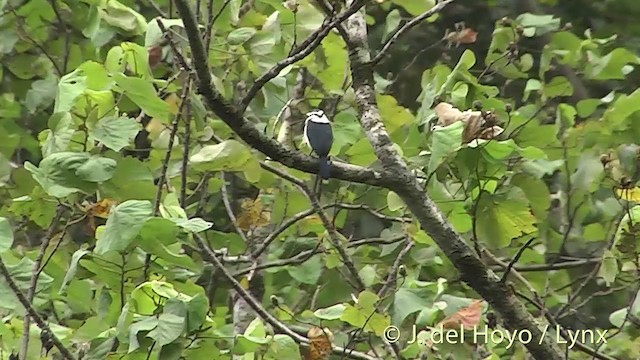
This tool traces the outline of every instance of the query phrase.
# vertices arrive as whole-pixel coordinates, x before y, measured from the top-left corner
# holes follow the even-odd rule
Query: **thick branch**
[[[398,180],[397,184],[391,187],[403,200],[419,221],[422,227],[434,240],[459,271],[462,279],[495,308],[502,316],[506,328],[510,330],[528,330],[535,340],[525,344],[533,356],[540,360],[560,360],[564,358],[561,352],[551,338],[547,336],[540,341],[543,334],[536,324],[535,320],[505,284],[500,283],[500,279],[476,256],[473,251],[456,232],[410,172],[406,164],[396,151],[382,120],[377,106],[372,67],[367,39],[367,30],[364,14],[360,12],[350,18],[346,25],[348,36],[345,40],[349,49],[349,56],[352,70],[353,86],[356,96],[356,101],[360,116],[360,122],[385,170],[394,173]]]
[[[212,85],[212,80],[207,63],[207,58],[197,25],[191,9],[186,0],[174,0],[175,4],[184,23],[188,38],[192,51],[193,63],[198,79],[198,87],[208,107],[222,120],[244,141],[254,148],[272,159],[285,165],[305,172],[317,174],[319,169],[317,160],[292,149],[284,147],[275,140],[265,136],[248,121],[244,119],[239,111],[228,103]],[[375,186],[386,186],[395,178],[390,174],[358,166],[342,163],[335,161],[332,165],[332,177],[348,181],[367,184]]]

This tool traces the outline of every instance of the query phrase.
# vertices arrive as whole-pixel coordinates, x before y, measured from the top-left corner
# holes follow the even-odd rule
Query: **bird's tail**
[[[324,157],[319,157],[319,174],[318,174],[321,178],[326,180],[330,177],[331,169],[331,164],[329,158],[326,156],[322,156]]]

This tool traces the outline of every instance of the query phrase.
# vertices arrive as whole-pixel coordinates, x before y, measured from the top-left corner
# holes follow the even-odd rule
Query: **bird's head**
[[[312,121],[318,123],[330,123],[330,122],[323,110],[319,109],[318,109],[307,113],[307,121]]]

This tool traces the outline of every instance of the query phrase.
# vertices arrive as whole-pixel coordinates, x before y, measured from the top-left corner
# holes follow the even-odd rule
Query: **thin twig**
[[[157,18],[156,21],[160,29],[168,43],[174,55],[177,59],[181,67],[191,73],[191,68],[182,54],[179,50],[175,42],[174,42],[170,32],[166,28],[161,20],[162,19]]]
[[[231,203],[228,192],[227,183],[226,185],[227,177],[227,173],[221,171],[222,186],[221,191],[223,203],[228,216],[230,221],[231,221],[232,225],[240,237],[241,237],[245,244],[249,245],[249,242],[244,231],[240,227],[237,220],[232,208]]]
[[[537,238],[535,237],[531,237],[518,251],[514,257],[507,265],[504,273],[501,279],[501,283],[505,283],[511,270],[523,254],[525,250],[529,248],[529,247],[533,242]]]
[[[297,343],[308,344],[309,340],[305,337],[300,335],[293,331],[268,312],[233,276],[224,266],[209,247],[201,235],[196,233],[195,238],[197,244],[200,249],[203,258],[221,272],[234,289],[252,309],[264,320],[272,326],[277,333],[282,333],[288,335]],[[371,360],[378,360],[363,353],[355,352],[349,356],[354,359]],[[342,354],[345,350],[339,347],[334,347],[333,352],[337,354]]]
[[[329,234],[328,238],[330,242],[337,251],[346,268],[351,274],[355,283],[357,290],[363,291],[366,287],[355,266],[352,259],[346,251],[345,247],[341,243],[340,236],[320,204],[318,199],[305,183],[289,174],[278,169],[263,162],[262,161],[261,167],[296,185],[306,196],[310,201],[315,211],[320,218],[325,228]]]
[[[396,258],[390,270],[386,280],[382,287],[380,289],[377,294],[380,299],[384,298],[389,290],[394,286],[397,279],[398,270],[402,263],[405,257],[415,244],[409,237],[405,241],[405,245],[403,249],[399,253]]]
[[[186,97],[189,92],[190,84],[188,80],[182,91],[180,107],[173,121],[167,150],[163,162],[160,176],[158,180],[157,189],[153,210],[153,215],[154,217],[158,215],[160,204],[162,199],[163,189],[166,182],[167,184],[166,178],[174,142],[177,132],[180,118],[183,116],[183,110],[187,102]],[[144,278],[148,280],[148,273],[151,262],[151,254],[147,254],[145,259],[144,270]]]
[[[180,13],[191,48],[192,57],[198,80],[198,87],[209,109],[213,112],[223,121],[244,141],[273,160],[277,161],[286,166],[292,167],[308,173],[317,174],[319,165],[317,159],[286,147],[274,140],[263,135],[251,122],[244,118],[239,110],[228,102],[212,85],[212,79],[205,49],[202,42],[201,34],[188,2],[184,0],[174,0]],[[377,170],[335,161],[333,164],[332,173],[333,178],[376,186],[393,186],[398,180],[396,176],[384,170]]]
[[[63,357],[68,360],[75,360],[74,356],[71,353],[51,330],[49,326],[44,321],[33,307],[31,303],[22,292],[12,278],[8,269],[0,257],[0,272],[4,276],[5,280],[9,287],[11,289],[25,309],[29,317],[33,319],[36,324],[42,331],[47,333],[47,336],[52,340],[53,344],[60,352]],[[24,356],[26,356],[26,352],[24,352]]]
[[[330,31],[352,15],[365,5],[367,1],[357,0],[349,7],[344,11],[323,24],[320,28],[313,33],[299,46],[294,50],[292,55],[280,61],[265,73],[256,79],[247,93],[239,103],[240,107],[242,113],[264,85],[278,75],[284,68],[301,60],[310,54],[319,46],[321,42],[330,32]],[[180,2],[184,0],[176,0]]]
[[[257,258],[261,255],[278,236],[285,231],[290,227],[299,221],[313,214],[316,210],[312,208],[299,213],[293,216],[281,224],[278,228],[268,235],[262,243],[260,247],[252,254],[252,257]]]
[[[52,237],[54,233],[57,229],[61,219],[65,211],[64,207],[59,205],[56,214],[51,223],[41,243],[40,249],[33,264],[32,271],[27,296],[26,298],[29,303],[32,303],[36,292],[38,279],[41,272],[40,270],[41,264]],[[30,317],[25,315],[23,322],[23,336],[20,354],[22,359],[26,360],[27,356],[30,337],[29,335],[30,327]]]
[[[185,99],[187,103],[186,102],[185,114],[183,118],[185,125],[185,131],[183,149],[183,153],[181,173],[180,205],[184,210],[186,207],[186,192],[188,180],[187,178],[188,172],[188,167],[190,147],[191,125],[191,98]],[[191,74],[189,77],[189,87],[191,87]],[[190,95],[187,93],[187,97]]]
[[[408,22],[397,31],[393,35],[385,44],[380,52],[371,60],[371,64],[374,65],[378,63],[386,54],[394,43],[403,35],[410,30],[421,23],[425,19],[443,10],[444,8],[455,0],[444,0],[437,4],[433,7],[425,12],[417,16]]]

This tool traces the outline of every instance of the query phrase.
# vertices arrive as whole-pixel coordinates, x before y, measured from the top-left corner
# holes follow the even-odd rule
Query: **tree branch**
[[[289,336],[298,343],[303,344],[309,344],[309,339],[294,332],[268,312],[233,276],[223,265],[210,248],[200,234],[195,233],[195,240],[200,250],[201,254],[205,260],[215,266],[231,284],[234,289],[261,318],[272,326],[276,332],[285,334]],[[348,356],[353,359],[370,360],[377,360],[363,353],[353,351]],[[339,347],[333,347],[333,353],[338,354],[343,354],[344,349]]]
[[[384,45],[382,49],[371,61],[373,65],[377,64],[388,52],[398,39],[410,30],[418,25],[425,19],[443,10],[444,8],[455,0],[445,0],[438,3],[433,7],[425,12],[415,17],[404,25],[397,31],[394,34]]]
[[[190,7],[186,0],[174,0],[180,16],[183,21],[192,52],[193,63],[198,79],[198,87],[208,107],[238,135],[243,141],[272,159],[282,164],[305,172],[317,174],[319,167],[317,159],[305,155],[297,151],[284,147],[275,140],[267,137],[257,130],[254,125],[242,117],[242,113],[229,104],[212,85],[212,78],[208,67],[206,54],[196,22]],[[394,176],[388,173],[335,161],[332,165],[332,177],[343,180],[359,183],[363,183],[375,186],[384,186],[394,182]]]
[[[52,331],[32,306],[30,302],[22,292],[12,278],[9,271],[1,258],[0,260],[0,271],[9,287],[14,293],[27,312],[28,316],[32,318],[40,329],[44,332],[47,332],[49,338],[53,343],[53,344],[60,352],[65,359],[71,360],[75,360],[74,356],[70,352]]]
[[[264,74],[257,79],[244,97],[240,102],[241,114],[264,85],[278,75],[286,67],[303,59],[316,49],[325,37],[329,34],[332,29],[340,24],[366,4],[365,0],[356,0],[343,12],[332,18],[325,19],[324,24],[307,38],[303,43],[292,51],[292,55],[280,61]],[[183,0],[176,0],[177,3]]]
[[[265,163],[261,163],[262,167],[271,172],[296,185],[305,195],[310,201],[314,210],[320,218],[325,228],[329,234],[328,238],[330,242],[337,251],[343,263],[355,281],[355,286],[358,291],[363,291],[366,287],[355,266],[353,261],[340,241],[340,237],[337,231],[321,205],[317,197],[309,188],[305,183],[298,179]]]
[[[501,283],[499,278],[479,259],[447,220],[408,169],[407,165],[397,152],[382,121],[377,105],[372,67],[368,43],[367,29],[364,16],[361,11],[349,19],[345,27],[349,37],[345,39],[348,47],[357,106],[360,116],[359,120],[367,135],[376,154],[386,171],[391,171],[398,180],[390,188],[400,196],[420,223],[422,228],[428,233],[460,272],[461,278],[465,282],[493,306],[502,316],[506,328],[512,331],[529,331],[536,340],[525,344],[532,355],[539,360],[562,360],[564,356],[550,337],[544,337],[532,316],[515,296],[511,290]]]
[[[50,225],[42,241],[39,252],[33,264],[32,273],[26,299],[31,304],[33,301],[37,287],[38,278],[41,272],[41,265],[44,255],[54,233],[57,229],[65,209],[62,205],[58,205],[57,212]],[[26,360],[28,353],[28,347],[30,339],[29,333],[30,329],[30,317],[25,315],[23,322],[23,338],[20,353],[20,357]]]

